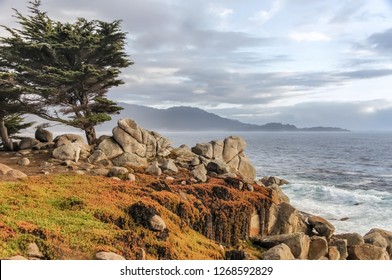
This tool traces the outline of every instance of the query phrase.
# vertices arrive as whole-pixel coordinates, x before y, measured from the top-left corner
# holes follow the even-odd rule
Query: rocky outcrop
[[[252,181],[256,178],[256,170],[248,158],[243,154],[247,144],[243,138],[236,136],[230,136],[223,140],[212,141],[208,143],[199,143],[192,147],[192,152],[199,156],[200,160],[206,167],[208,171],[219,174],[223,174],[231,172],[238,173],[241,177],[249,179]]]
[[[55,144],[55,148],[52,153],[54,158],[62,160],[70,160],[78,162],[80,158],[85,159],[90,156],[91,148],[90,146],[86,144],[82,137],[80,135],[72,134],[65,134],[60,136],[59,136],[54,139]]]

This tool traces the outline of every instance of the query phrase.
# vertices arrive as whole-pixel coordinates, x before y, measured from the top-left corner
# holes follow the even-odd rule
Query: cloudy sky
[[[123,20],[123,30],[128,32],[128,51],[135,64],[122,72],[125,85],[110,91],[109,97],[118,101],[163,108],[181,105],[200,107],[216,114],[250,123],[262,124],[275,121],[294,124],[300,127],[321,125],[343,127],[355,130],[392,130],[392,0],[235,0],[116,0],[104,1],[70,0],[66,1],[42,0],[42,7],[54,20],[71,21],[78,17],[111,21],[118,19]],[[12,7],[25,14],[27,1],[0,0],[0,24],[14,25]]]

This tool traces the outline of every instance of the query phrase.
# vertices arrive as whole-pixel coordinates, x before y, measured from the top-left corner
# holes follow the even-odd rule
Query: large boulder
[[[9,170],[6,174],[6,176],[10,177],[12,179],[21,179],[29,177],[24,173],[21,171],[14,169]]]
[[[270,235],[287,234],[298,232],[308,232],[308,228],[305,222],[304,217],[300,214],[298,210],[291,205],[284,202],[278,205],[272,204],[269,212],[269,216],[268,231]]]
[[[353,260],[388,260],[390,259],[388,254],[385,249],[369,244],[362,244],[360,245],[356,245],[348,247],[348,259]]]
[[[175,163],[173,159],[167,159],[165,160],[164,160],[161,166],[161,169],[164,171],[168,172],[177,173],[179,171],[178,168]]]
[[[201,164],[197,166],[192,170],[192,174],[198,181],[205,182],[207,181],[207,171],[206,167],[202,164]]]
[[[22,150],[26,149],[30,149],[39,144],[41,142],[34,138],[32,138],[26,137],[21,140],[19,144],[19,149]]]
[[[347,246],[350,246],[361,245],[365,243],[363,237],[357,233],[346,233],[342,234],[337,234],[333,236],[338,239],[342,239],[347,240]]]
[[[231,136],[224,139],[224,144],[222,156],[224,161],[227,162],[231,161],[233,158],[244,151],[246,147],[246,143],[244,139],[240,137],[236,136]]]
[[[0,175],[4,175],[8,173],[8,171],[12,170],[12,168],[4,164],[0,163]]]
[[[308,256],[310,260],[318,260],[327,255],[328,251],[328,245],[327,241],[325,237],[315,236],[314,236],[312,237],[311,238],[309,251],[309,255]]]
[[[79,158],[80,158],[81,150],[80,146],[76,143],[69,143],[62,145],[54,149],[52,154],[54,158],[62,160],[71,160],[77,162],[78,162]]]
[[[256,170],[255,168],[250,161],[245,155],[240,155],[239,158],[240,160],[238,168],[238,173],[244,178],[254,180],[256,176]]]
[[[80,150],[79,157],[83,159],[84,159],[90,156],[91,148],[84,140],[82,136],[75,134],[65,134],[59,136],[54,139],[56,149],[57,148],[66,145],[73,144],[73,146],[78,146]]]
[[[113,164],[117,166],[123,166],[127,165],[127,166],[139,168],[140,167],[146,167],[148,164],[147,159],[142,157],[139,157],[138,155],[131,153],[123,153],[123,154],[113,159],[112,160]]]
[[[392,232],[390,231],[385,230],[376,228],[372,228],[367,234],[366,233],[364,239],[370,240],[369,239],[369,235],[374,233],[378,233],[383,237],[387,244],[387,248],[386,248],[388,253],[392,260]],[[369,243],[371,242],[367,242],[365,243]],[[374,244],[374,245],[378,246],[375,244]]]
[[[280,244],[275,246],[263,253],[262,258],[264,260],[291,260],[295,259],[289,247],[285,244]]]
[[[35,139],[36,139],[41,142],[53,142],[53,134],[49,131],[39,127],[35,132]]]
[[[104,139],[103,139],[98,146],[97,149],[101,151],[105,154],[108,159],[112,159],[119,156],[124,153],[124,151],[121,147],[113,138],[109,137]]]
[[[199,143],[194,147],[191,148],[192,152],[196,154],[204,157],[208,159],[212,159],[214,154],[213,149],[213,147],[211,143]]]
[[[335,230],[335,227],[329,222],[325,219],[321,217],[317,216],[312,216],[308,218],[308,222],[311,227],[319,234],[322,236],[324,236],[328,239],[330,239],[333,234]]]
[[[169,155],[172,149],[171,145],[171,141],[165,138],[158,133],[153,131],[149,131],[139,127],[133,120],[129,119],[120,119],[118,122],[118,126],[113,129],[113,139],[121,146],[124,151],[138,156],[143,158],[152,159],[158,157],[165,157]]]
[[[253,243],[264,248],[271,248],[278,245],[282,244],[286,244],[290,249],[295,258],[300,259],[305,259],[308,257],[310,242],[310,237],[301,232],[296,232],[298,233],[286,234],[268,236],[260,238],[254,238]]]
[[[273,184],[267,187],[271,192],[271,196],[274,201],[278,201],[280,203],[287,202],[285,203],[290,203],[290,199],[289,198],[282,190],[279,185],[275,184]]]
[[[336,247],[339,253],[341,261],[347,258],[348,257],[347,244],[347,240],[343,239],[339,239],[331,238],[333,239],[329,240],[329,244],[328,244],[330,248],[332,247]]]
[[[200,161],[206,166],[208,170],[219,174],[232,172],[238,174],[245,179],[254,180],[256,176],[256,170],[248,158],[243,153],[246,147],[246,143],[245,140],[237,136],[230,136],[223,140],[213,141],[206,143],[199,143],[192,147],[192,152],[200,156]]]

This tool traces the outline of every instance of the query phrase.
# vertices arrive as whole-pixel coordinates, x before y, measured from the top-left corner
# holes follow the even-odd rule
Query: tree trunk
[[[14,149],[12,140],[9,138],[7,126],[6,128],[5,123],[3,116],[2,118],[1,116],[0,121],[0,134],[2,141],[4,149],[4,150],[9,151],[13,151]]]
[[[96,138],[96,132],[94,127],[93,126],[91,127],[87,127],[84,129],[87,141],[89,145],[93,145],[95,144],[97,139]]]

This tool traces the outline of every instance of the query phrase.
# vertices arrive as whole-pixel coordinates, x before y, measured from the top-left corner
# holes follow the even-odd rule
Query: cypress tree
[[[9,37],[1,38],[1,43],[7,51],[6,66],[13,69],[16,74],[16,80],[20,86],[27,89],[30,103],[37,106],[32,113],[51,121],[55,121],[81,129],[85,132],[88,143],[93,145],[96,139],[95,126],[111,119],[110,115],[117,114],[123,109],[107,98],[107,93],[110,88],[124,84],[119,77],[121,69],[133,64],[125,52],[126,38],[126,33],[121,32],[121,21],[108,22],[79,18],[73,23],[55,21],[48,17],[47,13],[40,10],[41,1],[35,0],[29,6],[30,15],[26,16],[15,10],[15,16],[20,26],[20,29],[2,26],[10,33]]]

